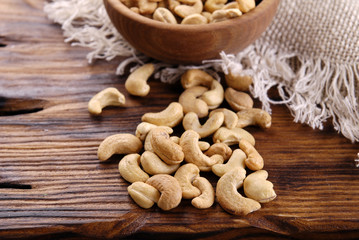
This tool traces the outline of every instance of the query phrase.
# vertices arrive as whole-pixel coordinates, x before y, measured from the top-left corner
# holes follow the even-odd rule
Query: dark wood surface
[[[224,212],[216,202],[210,209],[200,210],[193,208],[188,200],[182,201],[179,207],[167,212],[162,211],[156,207],[146,210],[139,208],[128,195],[126,189],[128,185],[120,176],[117,169],[118,156],[106,163],[99,163],[96,154],[98,145],[107,136],[121,132],[133,133],[144,112],[163,110],[171,101],[176,101],[181,91],[179,85],[167,85],[154,80],[150,81],[151,89],[149,96],[142,98],[132,97],[127,94],[124,87],[124,77],[115,76],[115,69],[122,59],[116,59],[110,62],[98,61],[90,66],[86,60],[87,49],[71,46],[63,41],[62,32],[59,26],[48,20],[42,10],[44,0],[0,0],[0,9],[0,239],[14,238],[53,239],[129,238],[146,239],[238,239],[242,237],[246,239],[359,239],[359,168],[354,167],[354,159],[359,149],[358,144],[354,144],[336,133],[329,124],[324,131],[313,130],[309,127],[295,123],[286,106],[273,106],[273,125],[266,131],[255,128],[247,129],[256,137],[256,147],[265,160],[265,168],[269,173],[269,180],[273,182],[278,198],[271,202],[262,205],[262,209],[244,217],[233,216]],[[106,87],[117,87],[127,96],[127,108],[107,108],[101,117],[91,117],[87,110],[87,102],[96,93]],[[212,181],[217,179],[211,175],[206,174]]]

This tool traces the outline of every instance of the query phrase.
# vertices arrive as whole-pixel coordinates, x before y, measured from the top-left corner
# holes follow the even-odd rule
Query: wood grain
[[[197,210],[186,200],[177,208],[165,213],[156,207],[146,210],[140,208],[131,200],[126,191],[128,184],[120,176],[117,170],[117,163],[121,156],[117,156],[107,163],[99,163],[96,154],[98,145],[105,137],[118,132],[133,133],[144,112],[159,111],[178,98],[181,88],[177,85],[167,85],[152,79],[149,83],[151,87],[150,95],[144,99],[127,95],[124,86],[125,77],[115,76],[115,69],[122,59],[116,59],[110,62],[99,61],[89,66],[85,58],[87,50],[64,43],[60,27],[50,22],[42,11],[43,0],[1,0],[0,6],[0,239],[111,239],[120,237],[130,239],[239,239],[357,239],[359,235],[359,168],[355,168],[353,161],[358,151],[358,144],[353,144],[335,132],[329,124],[324,131],[313,130],[307,126],[295,123],[285,106],[273,106],[273,126],[265,131],[255,128],[248,129],[256,137],[256,147],[265,159],[265,167],[278,195],[277,199],[262,206],[260,210],[245,217],[232,216],[223,211],[217,203],[208,210]],[[107,108],[101,117],[91,117],[87,111],[87,102],[96,92],[110,86],[119,88],[127,97],[127,108]],[[205,174],[215,184],[216,176]]]

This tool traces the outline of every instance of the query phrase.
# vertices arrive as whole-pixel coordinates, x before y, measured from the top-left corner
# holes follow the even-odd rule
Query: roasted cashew
[[[253,101],[250,95],[244,92],[234,90],[234,89],[229,87],[225,90],[225,94],[224,95],[227,102],[234,111],[239,111],[245,109],[253,108]]]
[[[155,153],[148,151],[144,151],[141,156],[140,161],[142,167],[145,172],[151,175],[162,174],[171,174],[175,172],[180,166],[180,164],[175,164],[171,165],[166,163],[159,158]]]
[[[109,136],[102,141],[98,148],[97,154],[100,161],[104,161],[110,158],[112,155],[117,154],[124,154],[137,153],[142,149],[143,145],[140,139],[135,136],[132,134],[124,133],[120,133],[122,134],[117,134]]]
[[[144,96],[148,95],[149,91],[150,91],[150,87],[147,83],[148,78],[151,76],[154,71],[154,65],[150,63],[148,63],[140,67],[135,70],[130,74],[125,82],[125,87],[128,92],[132,95],[144,97]]]
[[[264,161],[262,157],[254,147],[253,145],[246,140],[245,139],[241,139],[239,142],[239,145],[240,149],[244,151],[247,156],[245,163],[248,168],[254,171],[262,169],[264,165]]]
[[[136,0],[138,5],[139,11],[140,14],[144,15],[153,14],[154,11],[156,10],[158,3],[153,1],[147,0]]]
[[[211,75],[204,71],[199,69],[188,69],[181,77],[181,84],[184,89],[187,89],[196,86],[203,86],[209,88],[210,88],[214,79]]]
[[[196,24],[206,24],[208,23],[208,19],[204,16],[199,13],[196,13],[189,15],[182,19],[181,24],[189,25]]]
[[[252,173],[245,178],[243,186],[244,188],[244,192],[246,196],[257,201],[261,203],[266,203],[271,201],[276,198],[276,194],[273,188],[273,184],[270,181],[266,180],[268,177],[268,172],[264,170],[259,170],[257,171]]]
[[[142,116],[141,120],[145,122],[147,122],[160,126],[176,127],[182,120],[183,118],[183,108],[181,104],[177,102],[171,102],[167,107],[167,108],[159,112],[153,113],[146,113]]]
[[[243,151],[239,149],[235,149],[232,154],[227,163],[223,164],[216,164],[212,166],[212,172],[216,174],[216,175],[220,177],[231,170],[238,167],[245,169],[245,163],[246,155]]]
[[[162,160],[168,164],[177,164],[181,163],[184,159],[184,154],[181,146],[173,142],[170,138],[167,132],[160,128],[156,128],[152,130],[151,131],[151,135],[150,139],[153,150],[153,152],[157,154]]]
[[[206,0],[205,4],[204,5],[204,9],[209,12],[212,13],[216,10],[222,9],[225,5],[227,2],[227,0]]]
[[[191,199],[195,197],[198,197],[201,193],[200,189],[192,185],[193,180],[199,177],[200,170],[195,164],[191,163],[187,163],[187,164],[182,165],[176,172],[174,176],[180,184],[182,192],[182,198],[187,199]]]
[[[134,182],[127,188],[128,192],[131,197],[140,207],[145,208],[150,208],[158,201],[160,197],[160,193],[157,189],[150,185],[143,182]]]
[[[195,112],[198,116],[200,118],[206,117],[208,114],[208,106],[206,102],[199,98],[202,94],[208,90],[208,88],[201,86],[195,86],[189,88],[182,92],[180,96],[179,97],[179,102],[182,106],[183,107],[183,111],[185,114],[189,112]]]
[[[231,157],[232,153],[232,150],[227,144],[223,143],[214,143],[214,144],[210,146],[208,150],[205,152],[203,153],[208,156],[210,156],[209,157],[217,154],[222,156],[225,162],[227,160]]]
[[[201,150],[198,145],[198,141],[200,137],[198,133],[193,130],[186,130],[182,135],[180,139],[180,144],[183,150],[184,154],[185,161],[189,163],[192,163],[198,166],[198,168],[202,171],[210,171],[212,166],[213,165],[219,163],[223,163],[223,157],[219,155],[214,155],[210,157],[206,156]]]
[[[257,125],[264,129],[266,128],[270,128],[271,124],[271,117],[269,113],[264,110],[257,108],[252,108],[250,109],[245,109],[237,112],[238,121],[237,126],[238,127],[243,128],[250,125]]]
[[[211,145],[207,142],[203,141],[198,141],[198,144],[201,150],[201,151],[205,151],[209,149]],[[180,142],[180,138],[177,136],[171,136],[170,139],[177,144],[181,143]]]
[[[227,86],[232,88],[238,91],[249,91],[250,85],[252,84],[253,80],[251,76],[245,75],[235,74],[231,72],[227,74],[225,74],[225,79]],[[237,2],[232,2],[235,3]]]
[[[202,0],[194,0],[194,3],[190,5],[182,4],[175,7],[174,10],[175,13],[182,18],[184,18],[192,14],[197,13],[201,13],[203,9],[203,4]]]
[[[140,182],[145,182],[149,177],[149,175],[140,168],[140,155],[136,153],[132,153],[134,154],[129,154],[123,157],[120,161],[118,165],[118,168],[121,176],[127,181],[132,183],[135,182],[142,181]]]
[[[102,113],[102,109],[109,106],[125,106],[125,96],[115,88],[111,87],[109,87],[99,92],[91,98],[91,99],[88,103],[88,110],[91,114],[95,115],[99,115]]]
[[[242,168],[236,168],[224,174],[218,181],[216,188],[216,195],[218,202],[223,209],[228,212],[232,214],[239,215],[246,215],[252,212],[260,209],[261,207],[260,203],[252,199],[244,197],[236,190],[243,185],[243,181],[245,177],[246,171]]]
[[[214,143],[221,142],[228,144],[226,145],[231,145],[238,144],[241,139],[245,139],[246,140],[254,146],[255,144],[255,140],[253,136],[247,131],[241,128],[235,128],[229,129],[225,127],[221,127],[214,133],[212,138]]]
[[[200,122],[197,114],[193,112],[189,112],[184,116],[183,121],[182,123],[185,130],[193,130],[197,132],[200,136],[202,138],[209,136],[221,127],[224,121],[224,114],[221,112],[219,112],[212,114],[212,116],[208,118],[206,122],[205,122],[202,126]]]
[[[172,12],[168,9],[163,7],[158,7],[155,11],[153,15],[153,19],[161,22],[173,24],[177,24],[177,21],[175,17]]]
[[[160,126],[146,122],[141,122],[137,127],[135,133],[135,134],[140,140],[144,141],[146,138],[146,137],[151,130],[155,128],[160,127],[164,128],[169,134],[172,134],[173,132],[172,128],[171,128],[167,126]]]
[[[234,18],[240,17],[242,14],[242,13],[239,9],[235,9],[229,8],[231,9],[222,9],[216,10],[212,13],[211,22],[216,23],[214,22],[219,22],[227,20]]]
[[[192,183],[195,187],[199,189],[201,193],[199,196],[192,199],[191,204],[195,207],[199,209],[203,209],[211,207],[213,205],[215,198],[215,194],[213,186],[211,184],[206,178],[202,177],[197,177]]]
[[[144,143],[144,150],[147,151],[152,151],[153,153],[153,148],[151,142],[151,136],[152,132],[151,134],[152,129],[151,129],[146,136]],[[171,134],[173,132],[172,128],[165,126],[158,126],[155,128],[159,128],[161,129],[169,134]]]
[[[224,91],[223,87],[218,81],[214,80],[211,85],[210,89],[202,94],[202,96],[200,96],[200,100],[201,99],[207,103],[209,109],[214,109],[216,108],[223,102],[224,98]]]
[[[158,174],[149,178],[146,182],[148,184],[156,188],[161,194],[157,204],[162,210],[168,210],[172,209],[176,207],[180,204],[182,197],[182,191],[180,186],[177,180],[173,176],[166,174]]]
[[[244,13],[246,13],[255,8],[256,5],[255,0],[236,0],[239,6],[240,11]]]
[[[211,117],[214,113],[218,112],[222,112],[224,115],[224,126],[225,126],[230,129],[236,127],[238,123],[238,117],[236,113],[226,108],[218,108],[214,110],[213,110],[209,113],[209,117]]]

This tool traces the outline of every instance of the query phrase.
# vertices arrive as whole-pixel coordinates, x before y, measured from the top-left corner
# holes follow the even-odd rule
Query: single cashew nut
[[[239,149],[235,149],[232,154],[227,163],[223,164],[216,164],[212,166],[212,172],[218,176],[220,177],[224,175],[226,173],[230,171],[235,168],[241,168],[245,169],[245,163],[246,155],[243,151]]]
[[[214,143],[221,142],[222,142],[230,146],[231,145],[238,144],[241,139],[245,139],[246,140],[254,146],[255,144],[255,138],[247,131],[241,128],[235,128],[229,129],[225,127],[221,127],[214,133],[212,138]]]
[[[149,91],[150,91],[150,87],[147,83],[148,78],[151,76],[154,71],[154,65],[150,63],[149,64],[145,64],[142,66],[133,71],[128,77],[125,83],[125,87],[128,92],[133,95],[142,97],[148,95]]]
[[[153,19],[161,22],[173,24],[177,24],[177,21],[175,17],[172,13],[171,11],[166,8],[162,7],[158,7],[155,11],[153,15]]]
[[[239,9],[229,8],[231,9],[222,9],[216,10],[212,13],[212,17],[210,22],[215,23],[215,22],[219,22],[235,18],[239,17],[243,14],[242,13]]]
[[[185,130],[193,130],[197,132],[200,136],[202,138],[209,136],[221,127],[224,121],[224,114],[221,112],[219,112],[212,114],[212,116],[208,118],[206,122],[205,122],[202,126],[200,122],[197,114],[193,112],[189,112],[184,116],[183,121],[182,123]]]
[[[91,114],[95,115],[99,115],[102,113],[102,109],[109,106],[125,106],[125,96],[115,88],[111,87],[109,87],[99,92],[91,98],[91,99],[88,103],[88,110]]]
[[[204,92],[200,98],[201,99],[207,103],[209,109],[214,109],[216,108],[223,102],[224,98],[224,90],[222,86],[218,81],[214,80],[211,85],[210,89],[208,91]]]
[[[187,89],[196,86],[203,86],[209,88],[210,88],[214,79],[211,75],[204,71],[199,69],[188,69],[181,77],[181,84],[184,89]]]
[[[238,117],[236,113],[226,108],[218,108],[216,109],[211,111],[209,115],[210,118],[214,113],[218,112],[222,112],[224,115],[224,126],[230,129],[236,127],[238,123]]]
[[[127,181],[132,183],[135,182],[142,181],[140,182],[145,182],[149,177],[149,175],[140,168],[140,155],[136,153],[132,154],[129,154],[123,157],[120,161],[118,165],[118,168],[121,176]]]
[[[140,207],[145,208],[150,208],[159,200],[160,196],[160,192],[155,188],[150,185],[143,182],[134,182],[127,188],[128,192],[131,197]]]
[[[227,102],[234,111],[239,111],[245,109],[253,108],[253,101],[250,95],[244,92],[234,90],[233,88],[228,87],[225,92],[225,95],[224,95]]]
[[[193,180],[199,177],[200,170],[196,165],[191,163],[187,163],[187,164],[182,165],[176,172],[174,176],[180,184],[182,192],[182,198],[187,199],[191,199],[200,195],[201,191],[196,187],[192,185]]]
[[[227,86],[232,88],[238,91],[249,91],[250,85],[252,84],[253,80],[251,76],[245,75],[235,74],[231,72],[227,74],[226,73],[225,78]],[[235,3],[237,2],[232,2]]]
[[[162,160],[168,164],[177,164],[181,163],[184,159],[184,154],[181,146],[173,142],[170,138],[167,132],[160,128],[156,128],[152,130],[151,131],[151,137],[150,139],[153,150],[153,152],[157,154]]]
[[[146,138],[148,134],[151,130],[155,128],[160,127],[164,129],[170,134],[174,133],[173,132],[172,128],[165,126],[157,126],[157,125],[146,122],[141,122],[137,127],[135,133],[136,136],[142,141],[144,141]]]
[[[254,125],[260,126],[262,128],[267,129],[265,128],[270,128],[271,124],[271,117],[269,113],[264,110],[257,108],[252,108],[250,109],[244,109],[238,112],[237,113],[238,120],[237,127],[243,128],[247,126]]]
[[[158,174],[149,178],[146,182],[148,184],[156,188],[161,194],[157,204],[162,210],[168,210],[172,209],[176,207],[180,204],[182,197],[182,191],[180,186],[177,180],[173,176],[166,174]]]
[[[227,144],[223,143],[214,143],[214,144],[209,147],[209,148],[204,154],[208,156],[212,156],[216,154],[220,155],[223,157],[224,161],[228,160],[231,156],[232,154],[232,150]]]
[[[165,2],[167,2],[169,10],[172,12],[174,12],[175,7],[179,6],[181,3],[177,0],[168,0]]]
[[[144,151],[141,156],[140,161],[142,167],[145,172],[151,175],[162,174],[171,174],[175,172],[180,166],[180,164],[175,164],[171,165],[164,162],[154,153],[149,151]]]
[[[160,126],[176,127],[182,120],[183,118],[183,108],[181,104],[177,102],[173,102],[168,105],[166,109],[162,110],[161,112],[153,113],[146,113],[142,116],[141,120],[145,122],[147,122]]]
[[[208,90],[208,88],[201,86],[195,86],[189,88],[184,91],[183,91],[179,97],[179,102],[182,106],[183,107],[183,111],[185,114],[189,112],[195,112],[198,116],[200,118],[206,117],[208,114],[208,106],[206,102],[198,98],[202,95],[202,94]]]
[[[211,145],[207,142],[203,141],[199,141],[198,144],[201,150],[201,151],[205,151],[209,149]],[[180,142],[180,138],[177,136],[171,136],[170,139],[177,144],[181,143]]]
[[[139,13],[143,15],[153,14],[152,13],[154,12],[157,7],[158,3],[153,1],[147,0],[137,0],[138,7],[139,9]]]
[[[243,188],[244,186],[244,192],[246,196],[257,201],[261,203],[266,203],[271,201],[276,198],[276,194],[273,188],[273,184],[270,181],[266,180],[268,177],[268,172],[264,170],[259,170],[255,172],[254,172],[247,176],[245,180],[244,181]]]
[[[197,177],[192,183],[193,185],[199,189],[201,193],[199,196],[192,199],[191,204],[195,207],[199,209],[203,209],[211,207],[213,205],[215,198],[215,194],[213,186],[211,184],[206,178],[202,177]]]
[[[174,12],[179,16],[182,18],[184,18],[192,14],[198,13],[199,14],[201,13],[203,9],[203,5],[202,0],[195,0],[194,3],[194,4],[189,5],[183,4],[179,5],[174,8]]]
[[[140,139],[135,136],[132,134],[124,133],[120,133],[122,134],[117,134],[109,136],[102,141],[98,148],[97,154],[100,161],[104,161],[110,158],[112,155],[117,154],[124,154],[137,153],[142,149],[143,145]]]
[[[224,5],[222,9],[229,9],[233,8],[235,9],[239,9],[239,6],[237,2],[235,1],[231,1],[233,2],[228,2],[228,3]]]
[[[208,19],[204,16],[199,13],[196,13],[189,15],[182,19],[181,24],[185,24],[189,25],[196,24],[206,24],[208,23]]]
[[[239,9],[244,13],[246,13],[255,8],[256,5],[255,0],[236,0],[236,1],[238,4],[239,5]]]
[[[245,163],[248,168],[254,171],[262,169],[264,165],[264,161],[262,157],[254,147],[253,145],[246,140],[245,139],[241,139],[239,142],[239,145],[240,149],[244,151],[247,156]]]
[[[153,148],[151,142],[151,136],[152,132],[151,134],[152,129],[151,129],[146,136],[144,143],[144,149],[145,151],[149,151],[153,152]],[[169,134],[171,134],[173,131],[173,129],[169,127],[165,126],[158,126],[155,128],[159,128],[163,130]]]
[[[236,190],[243,185],[243,181],[245,177],[246,171],[241,168],[236,168],[224,174],[218,181],[216,188],[216,195],[218,202],[223,209],[228,212],[232,214],[239,215],[246,215],[252,212],[260,209],[261,207],[260,203],[252,199],[244,197]]]
[[[180,144],[183,150],[184,154],[185,161],[189,163],[192,163],[198,166],[198,168],[202,171],[211,171],[211,167],[215,164],[219,163],[223,163],[223,157],[219,155],[214,155],[210,157],[206,156],[201,150],[198,144],[199,139],[200,137],[198,133],[192,130],[186,130],[181,136],[180,140]]]
[[[207,0],[204,5],[204,9],[209,12],[212,13],[216,10],[222,9],[225,5],[227,2],[227,0]]]

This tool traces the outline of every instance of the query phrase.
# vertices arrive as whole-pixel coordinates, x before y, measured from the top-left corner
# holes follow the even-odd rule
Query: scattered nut
[[[165,126],[157,126],[157,125],[146,122],[141,122],[137,127],[135,133],[135,134],[141,141],[145,140],[148,134],[151,130],[155,128],[160,127],[166,130],[167,133],[172,134],[173,131],[172,128]]]
[[[206,152],[203,153],[208,156],[212,156],[217,154],[222,156],[225,162],[227,160],[231,157],[232,153],[232,150],[227,144],[223,143],[214,143],[214,144],[210,146]]]
[[[239,141],[239,145],[240,149],[244,151],[247,156],[245,163],[248,168],[254,171],[262,169],[264,165],[264,160],[251,143],[244,139],[242,139]]]
[[[151,175],[162,174],[171,174],[175,172],[180,166],[180,164],[168,164],[163,161],[154,153],[149,151],[144,151],[146,152],[143,152],[140,158],[140,161],[141,165],[145,172]]]
[[[232,88],[228,87],[225,91],[224,96],[227,102],[234,111],[239,111],[245,109],[253,108],[253,101],[249,94],[245,93],[246,92],[237,91]]]
[[[191,183],[200,190],[201,194],[198,196],[192,199],[191,204],[195,207],[199,209],[203,209],[208,208],[212,206],[215,200],[215,194],[214,189],[211,184],[206,178],[202,177],[198,177]]]
[[[230,129],[236,127],[238,123],[238,117],[236,113],[226,108],[219,108],[212,110],[209,115],[210,118],[214,113],[218,112],[222,112],[224,115],[224,123],[225,127],[229,128]]]
[[[153,153],[153,148],[151,143],[151,139],[152,131],[154,129],[151,129],[146,136],[144,144],[144,150],[147,151],[152,151]],[[155,128],[159,128],[161,129],[169,134],[171,134],[173,132],[172,128],[165,126],[158,126]]]
[[[244,186],[244,192],[246,196],[257,201],[261,203],[266,203],[276,198],[276,194],[273,188],[273,184],[270,181],[266,180],[268,177],[268,172],[264,170],[259,170],[257,171],[252,173],[245,178],[243,188]]]
[[[160,192],[155,188],[150,185],[143,182],[134,182],[127,188],[128,192],[131,197],[140,207],[145,208],[150,208],[159,200],[160,196]]]
[[[142,116],[141,120],[145,122],[147,122],[160,126],[176,127],[182,120],[183,118],[183,109],[181,104],[177,102],[173,102],[168,105],[166,109],[165,109],[160,112],[154,113],[146,113]]]
[[[187,199],[191,199],[200,195],[201,191],[196,187],[192,185],[193,180],[200,176],[199,175],[200,170],[196,165],[191,163],[187,163],[187,164],[182,165],[176,172],[174,176],[180,184],[182,192],[182,198]]]
[[[183,121],[182,123],[185,130],[193,130],[197,132],[200,136],[202,138],[209,136],[221,127],[224,121],[224,114],[221,112],[214,113],[211,117],[210,116],[206,122],[202,126],[200,122],[197,114],[193,112],[189,112],[184,116]]]
[[[212,83],[214,80],[214,78],[206,72],[202,70],[198,69],[189,69],[191,70],[187,70],[181,77],[181,84],[184,89],[187,89],[196,86],[203,86],[209,88],[210,88]]]
[[[209,109],[214,109],[216,108],[223,102],[224,98],[224,90],[222,86],[218,81],[214,80],[211,85],[209,90],[203,93],[201,97],[199,98],[201,99],[207,103]]]
[[[136,153],[132,154],[129,154],[123,157],[120,161],[118,165],[118,168],[121,176],[127,181],[132,183],[135,182],[142,181],[140,182],[145,182],[149,177],[149,175],[143,171],[140,167],[140,155]]]
[[[252,84],[253,80],[251,76],[245,75],[235,74],[231,72],[227,74],[226,73],[225,78],[227,86],[232,88],[238,91],[249,91],[250,85]]]
[[[125,82],[125,87],[128,92],[133,95],[142,97],[147,96],[150,90],[150,86],[147,83],[148,78],[151,76],[154,71],[154,65],[150,63],[144,65],[140,67],[135,70],[130,74]],[[138,1],[142,1],[144,0],[140,0]]]
[[[264,129],[266,128],[270,128],[271,124],[271,117],[269,113],[261,109],[257,108],[253,108],[249,109],[244,109],[238,112],[237,113],[238,120],[237,127],[243,128],[247,126],[253,125],[257,125]]]
[[[239,167],[245,169],[245,163],[246,155],[243,151],[239,149],[235,149],[232,154],[227,163],[223,164],[216,164],[212,166],[212,172],[216,174],[216,175],[220,177],[231,170]]]
[[[214,143],[221,142],[228,144],[226,145],[231,145],[238,144],[241,139],[244,139],[254,146],[255,144],[255,140],[253,136],[247,131],[241,128],[235,128],[229,129],[225,127],[220,127],[214,134],[212,138]]]
[[[182,106],[183,107],[183,111],[185,114],[189,112],[195,112],[198,116],[200,118],[206,117],[208,114],[208,106],[206,102],[199,98],[202,94],[208,90],[208,88],[201,86],[195,86],[193,87],[187,88],[179,97],[179,102]]]
[[[109,106],[125,106],[125,96],[115,88],[111,87],[109,87],[99,92],[91,98],[91,99],[88,103],[88,110],[91,114],[95,115],[99,115],[102,113],[102,109]]]

